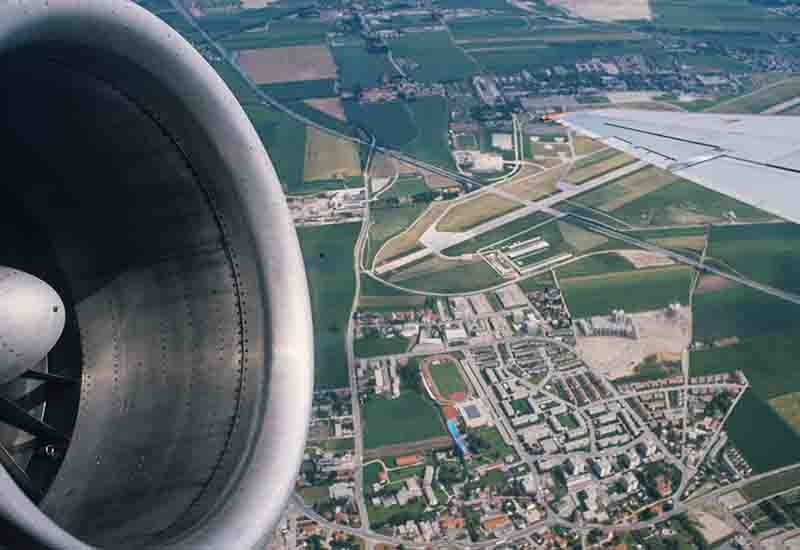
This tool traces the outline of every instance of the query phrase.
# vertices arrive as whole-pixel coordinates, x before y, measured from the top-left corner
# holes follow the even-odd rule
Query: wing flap
[[[558,117],[558,121],[571,128],[691,181],[796,223],[800,223],[800,118],[791,117],[746,115],[716,115],[644,111],[603,110],[574,112]]]

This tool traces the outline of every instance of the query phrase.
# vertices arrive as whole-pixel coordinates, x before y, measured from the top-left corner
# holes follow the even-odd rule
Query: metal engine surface
[[[19,40],[0,53],[1,109],[6,181],[0,202],[8,236],[38,235],[33,255],[27,246],[13,246],[0,256],[0,264],[38,270],[31,273],[51,281],[67,304],[72,318],[54,364],[80,365],[81,385],[72,438],[61,466],[39,508],[61,528],[92,545],[119,548],[184,545],[196,548],[245,547],[267,531],[291,489],[291,471],[296,472],[304,437],[297,421],[287,422],[289,411],[306,418],[310,393],[310,335],[305,277],[291,225],[275,213],[285,206],[275,181],[257,181],[258,172],[247,171],[248,156],[263,154],[251,128],[242,139],[220,118],[218,132],[197,114],[212,107],[209,90],[191,90],[192,81],[165,84],[165,75],[136,60],[158,54],[168,67],[183,51],[133,39],[129,47],[144,49],[128,56],[119,36],[109,48],[98,47],[104,28],[95,26],[107,10],[125,25],[145,21],[164,33],[142,10],[111,2],[91,2],[86,24],[99,39],[70,41],[76,30],[63,31],[74,11],[66,1],[63,18],[43,16],[35,29],[37,39]],[[244,115],[229,93],[218,101],[237,111],[237,123]],[[122,32],[119,24],[103,23],[108,33]],[[263,227],[257,226],[259,211],[265,216]],[[275,174],[265,159],[266,176]]]

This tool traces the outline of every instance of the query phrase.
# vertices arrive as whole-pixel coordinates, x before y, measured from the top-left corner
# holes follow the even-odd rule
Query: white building
[[[501,133],[493,133],[491,136],[492,147],[498,149],[506,151],[512,151],[514,148],[513,143],[513,139],[511,134]]]
[[[624,477],[624,481],[626,488],[627,492],[636,492],[639,488],[639,483],[638,479],[633,472],[628,472]]]
[[[611,475],[613,471],[612,466],[610,462],[606,456],[602,456],[594,461],[593,468],[597,476],[602,479]]]

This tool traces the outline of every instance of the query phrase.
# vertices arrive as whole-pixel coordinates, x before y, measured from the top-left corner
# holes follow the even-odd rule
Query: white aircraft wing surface
[[[700,114],[606,109],[593,111],[582,111],[555,116],[555,120],[575,130],[696,183],[800,224],[800,117],[783,116]]]

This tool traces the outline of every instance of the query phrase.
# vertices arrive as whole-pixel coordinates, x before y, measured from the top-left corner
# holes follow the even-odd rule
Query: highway
[[[669,249],[632,237],[605,224],[579,214],[567,213],[567,217],[577,220],[579,224],[589,230],[613,239],[619,240],[640,248],[666,256],[677,262],[687,265],[705,273],[716,275],[795,304],[800,305],[800,296],[753,280],[744,276],[726,271],[707,264],[702,261]]]

